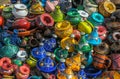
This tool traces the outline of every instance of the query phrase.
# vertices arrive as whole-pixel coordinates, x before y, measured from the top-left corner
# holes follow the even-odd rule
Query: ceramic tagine
[[[89,34],[93,31],[94,27],[92,23],[90,21],[86,20],[81,22],[78,24],[78,30],[81,32],[85,32],[83,33]]]
[[[53,60],[52,60],[50,56],[51,56],[51,53],[47,52],[47,57],[46,57],[41,61],[42,60],[37,61],[37,68],[41,71],[45,73],[53,73],[56,69],[56,62]]]
[[[28,65],[23,65],[22,67],[21,65],[16,73],[16,78],[19,79],[27,79],[29,76],[30,72],[30,68],[28,67],[26,66]]]
[[[81,79],[86,79],[86,75],[85,70],[84,72],[85,66],[83,65],[81,65],[81,68],[79,72],[78,73],[78,78]]]
[[[6,57],[13,58],[11,57],[15,56],[15,53],[16,55],[19,50],[19,48],[17,46],[10,44],[10,39],[8,38],[4,38],[4,42],[5,44],[1,49],[0,47],[1,56],[0,57]]]
[[[56,7],[59,2],[59,0],[54,0],[50,1],[52,0],[47,0],[46,3],[45,7],[46,11],[51,12],[53,12],[55,9],[55,5]]]
[[[81,62],[85,59],[83,55],[84,54],[78,53],[77,54],[71,57],[66,59],[65,64],[66,62],[67,67],[69,67],[74,71],[79,71],[81,66]]]
[[[30,13],[33,14],[41,14],[45,12],[43,7],[41,6],[40,2],[34,2],[30,8]]]
[[[30,21],[29,23],[26,19],[22,18],[23,19],[19,19],[15,20],[13,24],[12,25],[14,29],[19,29],[28,30],[30,27]]]
[[[101,2],[98,8],[100,13],[105,17],[109,17],[112,13],[116,11],[116,7],[114,3],[113,4],[110,0],[106,0],[102,2]]]
[[[64,49],[63,50],[60,46],[60,48],[56,48],[54,52],[56,60],[59,61],[62,59],[66,59],[68,57],[68,53],[69,47],[67,47]]]
[[[26,61],[27,64],[31,67],[35,67],[37,62],[37,61],[34,57],[30,56],[29,57]]]
[[[55,22],[59,22],[63,21],[64,17],[64,15],[60,9],[60,6],[56,6],[55,9],[55,11],[51,13],[51,15],[53,18]]]
[[[75,49],[78,51],[80,51],[84,53],[87,53],[91,51],[92,50],[92,46],[89,44],[84,35],[83,35],[80,40],[78,44],[76,46],[75,44]]]
[[[75,40],[74,36],[75,37],[74,33],[73,35],[72,33],[70,37],[66,37],[61,40],[60,45],[64,50],[66,47],[69,47],[69,51],[68,49],[69,52],[74,52],[75,49],[74,46],[75,45],[79,43]]]
[[[67,13],[70,8],[72,8],[72,0],[59,0],[59,6],[60,6],[62,11],[65,13]]]
[[[0,27],[3,27],[4,21],[4,19],[1,15],[0,17]]]
[[[63,38],[71,35],[73,31],[73,28],[69,21],[61,21],[63,22],[56,23],[55,28],[55,33],[58,37]]]
[[[104,21],[104,19],[103,15],[97,12],[93,12],[88,18],[89,21],[95,26],[101,25]]]
[[[39,47],[36,47],[31,50],[31,53],[33,57],[39,60],[41,60],[46,57],[46,49],[45,51],[44,47],[42,43]]]
[[[60,72],[57,74],[57,78],[60,79],[79,79],[76,77],[78,76],[74,74],[70,67],[67,67],[64,72]]]
[[[71,22],[71,24],[75,25],[78,25],[81,20],[81,18],[77,10],[75,9],[70,9],[67,13],[66,21],[67,20]]]
[[[98,35],[98,33],[97,28],[94,28],[94,29],[90,35],[86,35],[86,38],[89,44],[96,46],[100,44],[101,44],[102,41]]]
[[[35,20],[36,25],[41,29],[45,28],[46,27],[52,27],[54,24],[54,19],[47,13],[43,13],[42,15],[38,16]]]
[[[92,0],[84,0],[83,3],[86,13],[87,11],[90,15],[92,12],[97,12],[98,5]]]
[[[27,16],[28,12],[26,5],[22,4],[15,4],[13,10],[12,11],[13,15],[17,18],[22,18],[26,16]]]
[[[57,65],[58,74],[60,72],[64,72],[65,68],[66,70],[65,59],[60,59],[60,61]]]
[[[2,16],[6,19],[10,19],[13,15],[12,14],[12,8],[10,7],[5,7],[2,12]]]

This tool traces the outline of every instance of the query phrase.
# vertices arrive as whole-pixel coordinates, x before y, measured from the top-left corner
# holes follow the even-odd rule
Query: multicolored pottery
[[[37,62],[37,60],[31,56],[26,60],[26,63],[31,67],[35,67]]]

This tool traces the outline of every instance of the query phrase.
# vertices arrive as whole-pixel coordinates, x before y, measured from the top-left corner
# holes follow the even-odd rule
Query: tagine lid
[[[23,4],[16,4],[13,6],[17,9],[27,9],[27,7]]]

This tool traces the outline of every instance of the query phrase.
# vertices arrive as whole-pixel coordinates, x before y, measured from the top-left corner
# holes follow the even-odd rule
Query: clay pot
[[[102,69],[109,68],[111,64],[111,59],[106,56],[107,55],[97,54],[93,54],[93,66],[97,68]]]
[[[13,26],[14,29],[24,29],[28,30],[30,27],[30,21],[29,23],[26,19],[22,18],[24,19],[19,19],[14,22],[12,26]]]

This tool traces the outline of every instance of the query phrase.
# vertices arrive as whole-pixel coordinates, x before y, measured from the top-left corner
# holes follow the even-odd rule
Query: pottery
[[[26,19],[22,18],[23,19],[19,19],[15,20],[13,24],[12,25],[13,28],[16,29],[23,29],[28,30],[30,27],[30,21],[29,23]]]
[[[78,7],[79,5],[83,5],[83,0],[72,0],[72,3],[74,7]]]
[[[85,70],[84,72],[85,66],[83,65],[81,65],[81,68],[79,72],[78,73],[78,77],[79,79],[82,78],[82,79],[86,79],[86,75]]]
[[[98,8],[99,8],[99,12],[105,17],[109,17],[112,13],[116,11],[116,6],[110,1],[106,1],[108,0],[101,2]]]
[[[76,28],[75,30],[74,28],[73,33],[75,35],[75,39],[78,40],[80,40],[81,36],[80,31],[79,32]]]
[[[70,67],[73,71],[79,71],[81,66],[81,63],[84,59],[80,53],[77,54],[73,56],[74,57],[68,58],[66,59],[65,64],[68,66],[66,67]]]
[[[120,0],[109,0],[112,2],[117,5],[118,4],[119,5],[120,4]]]
[[[0,27],[3,27],[4,23],[4,19],[1,15],[0,17]]]
[[[99,54],[93,54],[93,66],[96,68],[101,69],[105,69],[110,67],[111,65],[111,59],[106,56],[107,55]]]
[[[33,14],[43,14],[45,12],[44,9],[39,2],[36,2],[33,4],[32,5],[30,8],[30,13]]]
[[[53,73],[56,69],[57,65],[56,67],[56,62],[53,60],[52,60],[50,56],[51,56],[51,53],[47,53],[47,57],[46,57],[41,61],[42,60],[37,61],[37,68],[41,71],[45,73]]]
[[[60,47],[61,48],[56,48],[54,52],[56,60],[59,61],[61,61],[61,59],[66,59],[68,56],[68,49],[70,48],[66,47],[67,48],[63,49]]]
[[[88,42],[85,37],[86,36],[82,36],[77,45],[75,45],[75,49],[78,51],[80,51],[84,53],[87,53],[91,51],[92,49],[92,47]]]
[[[52,12],[51,15],[53,18],[55,22],[59,22],[63,21],[64,17],[64,15],[60,9],[60,6],[56,6],[55,9],[56,10]]]
[[[63,72],[64,72],[65,68],[66,70],[65,59],[60,59],[60,64],[59,62],[57,66],[57,70],[58,72],[56,73]]]
[[[78,12],[82,18],[81,17],[81,21],[83,21],[87,20],[87,19],[89,15],[86,11],[82,10],[78,10]]]
[[[120,54],[110,54],[110,58],[112,61],[112,65],[111,63],[110,69],[113,70],[119,71],[120,69],[119,58],[120,60]]]
[[[13,59],[13,63],[18,66],[22,66],[22,61],[18,59],[15,59],[14,61]]]
[[[52,37],[53,38],[50,38],[44,41],[44,45],[43,45],[45,50],[49,52],[53,52],[57,45],[57,41],[56,38]]]
[[[66,20],[70,21],[70,23],[74,25],[78,25],[81,20],[81,18],[78,12],[78,11],[73,9],[73,10],[68,11],[67,13]]]
[[[39,16],[35,19],[35,22],[38,27],[42,29],[46,27],[52,27],[54,24],[54,19],[47,13],[45,13]]]
[[[6,57],[13,58],[11,57],[15,56],[15,53],[16,55],[19,50],[19,48],[17,46],[10,44],[10,39],[9,38],[5,38],[4,41],[5,45],[1,48],[0,49],[1,54],[0,57]]]
[[[73,31],[73,28],[69,21],[64,21],[57,23],[55,26],[55,33],[58,37],[63,38],[71,35]]]
[[[110,47],[111,49],[114,53],[118,53],[120,50],[119,46],[120,48],[120,42],[118,41],[114,42],[113,45],[112,43]]]
[[[98,26],[98,33],[99,37],[103,40],[105,40],[107,36],[107,30],[105,26]]]
[[[97,53],[102,54],[108,54],[110,49],[109,50],[109,45],[107,43],[103,42],[99,45],[94,47],[94,51]]]
[[[15,4],[13,10],[12,11],[13,15],[17,18],[22,18],[26,16],[27,16],[28,12],[27,7],[23,4]]]
[[[85,58],[86,58],[83,62],[85,66],[86,67],[90,66],[92,64],[93,60],[92,52],[87,53],[85,54]]]
[[[35,67],[37,62],[37,60],[31,56],[26,60],[26,63],[31,67]]]
[[[64,0],[59,0],[59,6],[60,6],[62,11],[64,12],[62,13],[67,13],[70,8],[72,8],[72,0],[66,0],[62,1]]]
[[[78,24],[78,30],[81,32],[85,32],[83,33],[89,34],[93,31],[94,27],[91,22],[90,23],[87,19],[86,21],[83,21]]]
[[[18,59],[22,61],[25,61],[28,56],[27,52],[23,49],[20,49],[17,54],[16,56],[17,58]]]
[[[16,78],[19,79],[27,79],[29,77],[30,71],[29,67],[28,67],[25,65],[22,66],[21,65],[16,73]]]
[[[93,12],[97,12],[98,5],[94,4],[96,3],[91,2],[91,0],[84,0],[83,3],[84,8],[85,6],[85,11],[89,13],[90,14]]]
[[[64,49],[67,47],[69,47],[69,51],[68,49],[69,52],[74,52],[75,49],[74,46],[75,45],[79,43],[73,38],[76,37],[72,34],[70,37],[66,37],[61,40],[60,42],[60,46]]]
[[[79,79],[77,77],[69,67],[67,67],[64,72],[59,72],[57,75],[57,79]]]
[[[88,35],[85,36],[89,44],[94,45],[92,46],[96,46],[100,44],[101,44],[102,41],[98,35],[98,33],[97,28],[93,28],[95,29],[90,33],[92,34]]]
[[[6,19],[8,19],[12,17],[13,17],[12,10],[13,9],[9,7],[5,7],[2,12],[2,16]]]
[[[108,22],[107,24],[106,22],[107,29],[112,30],[116,30],[120,28],[119,23],[120,22]]]
[[[11,64],[12,63],[11,59],[7,57],[4,57],[0,59],[0,67],[4,65],[5,64]]]
[[[41,5],[44,7],[46,5],[46,1],[48,0],[41,0]]]
[[[13,65],[11,64],[3,64],[0,70],[0,73],[3,75],[11,75],[14,71]]]
[[[102,74],[102,70],[97,69],[92,66],[88,66],[90,67],[86,67],[84,70],[86,74],[86,78],[91,79],[92,78],[96,78]]]
[[[39,43],[37,39],[32,36],[30,36],[28,41],[28,45],[31,47],[35,47],[39,45]]]
[[[45,7],[46,11],[51,12],[53,12],[55,10],[55,6],[59,3],[59,0],[54,0],[56,1],[52,0],[54,1],[47,0],[46,3]]]
[[[114,78],[115,79],[119,79],[120,78],[120,74],[116,71],[107,71],[101,74],[103,75],[99,78],[102,79],[106,78],[110,79]]]
[[[101,16],[101,14],[97,12],[93,12],[88,18],[88,22],[89,21],[94,25],[92,26],[97,26],[101,25],[104,21],[104,18],[102,14]]]
[[[42,76],[31,76],[27,79],[42,79]]]
[[[14,45],[20,45],[21,41],[21,39],[22,38],[18,37],[18,30],[14,29],[13,32],[13,34],[11,34],[10,39],[11,40],[10,43]]]
[[[40,47],[36,47],[31,50],[31,53],[33,57],[39,60],[41,60],[46,57],[46,51],[43,46],[43,45],[38,46]]]

